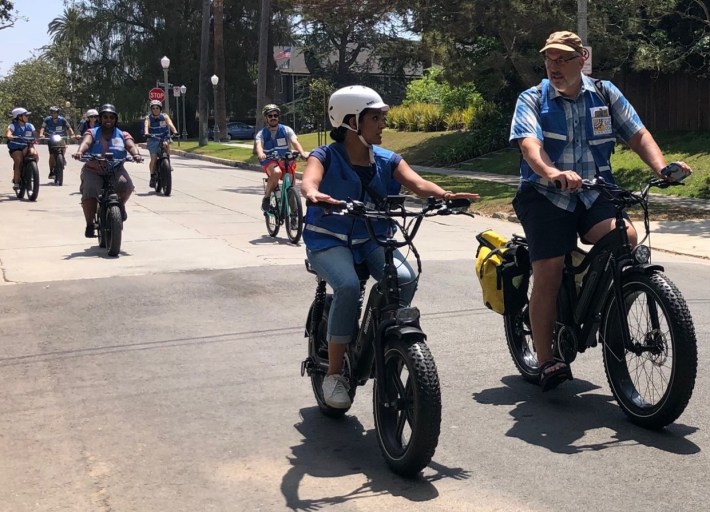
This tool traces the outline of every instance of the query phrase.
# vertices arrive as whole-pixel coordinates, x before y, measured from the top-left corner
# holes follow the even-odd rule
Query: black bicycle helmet
[[[101,106],[99,110],[99,115],[103,114],[104,113],[111,113],[118,117],[118,114],[113,104],[107,104],[109,103],[101,105]]]

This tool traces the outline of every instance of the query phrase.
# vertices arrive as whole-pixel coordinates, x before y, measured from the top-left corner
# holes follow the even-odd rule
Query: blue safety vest
[[[277,129],[276,136],[273,137],[270,130],[266,127],[262,129],[262,146],[265,153],[267,153],[276,150],[280,156],[284,156],[289,149],[289,143],[285,128],[282,124],[278,124]]]
[[[351,247],[356,264],[362,262],[370,252],[378,246],[370,239],[364,220],[345,215],[327,215],[320,207],[308,207],[306,215],[303,239],[309,250],[317,251],[339,246]],[[363,198],[364,202],[372,204],[374,200],[363,188],[360,177],[350,164],[341,143],[333,143],[325,147],[330,159],[319,187],[320,191],[336,199],[359,199]],[[375,163],[373,176],[368,185],[375,193],[382,197],[394,192],[396,187],[392,186],[394,169],[391,164],[393,152],[373,145]],[[375,234],[383,238],[391,227],[387,220],[381,219],[374,222]],[[340,148],[335,148],[339,144]]]
[[[115,127],[111,137],[106,146],[104,144],[105,141],[100,133],[101,127],[98,126],[91,129],[93,140],[88,152],[95,154],[103,154],[107,152],[112,153],[115,159],[121,159],[126,158],[127,154],[123,132],[119,129]]]
[[[557,162],[569,142],[568,137],[568,130],[565,111],[559,99],[550,100],[549,95],[550,84],[548,79],[543,79],[538,88],[540,92],[540,119],[543,136],[543,147],[553,163]],[[614,149],[616,138],[613,126],[611,128],[611,133],[595,135],[594,124],[596,120],[587,113],[586,120],[587,147],[591,153],[599,174],[606,180],[613,183],[614,179],[611,172],[610,159]],[[596,91],[585,90],[583,93],[585,97],[585,108],[606,107],[611,110],[606,100]],[[523,179],[535,178],[536,174],[525,160],[521,159],[521,175]]]
[[[156,117],[151,114],[147,116],[149,120],[149,134],[157,136],[166,136],[169,132],[169,128],[164,114],[162,112]]]

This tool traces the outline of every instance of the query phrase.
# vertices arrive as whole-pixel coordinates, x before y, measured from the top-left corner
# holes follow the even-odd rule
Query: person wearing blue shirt
[[[615,227],[615,206],[596,191],[580,190],[582,180],[599,176],[613,182],[610,160],[617,137],[621,139],[660,177],[666,163],[662,153],[650,132],[646,129],[632,106],[611,82],[591,79],[582,74],[584,49],[581,39],[571,31],[552,32],[540,52],[544,54],[547,79],[520,94],[511,125],[510,142],[521,150],[520,183],[513,205],[527,238],[534,277],[529,305],[529,313],[542,390],[546,391],[573,377],[571,370],[565,362],[552,356],[552,338],[556,314],[556,299],[562,277],[564,256],[576,246],[578,234],[584,243],[594,244]],[[637,231],[626,218],[628,238],[634,246],[637,242]],[[684,162],[677,162],[687,174],[692,170]]]
[[[85,119],[79,124],[78,133],[82,135],[88,130],[93,128],[98,125],[98,111],[95,109],[88,109],[84,115]]]
[[[36,137],[35,127],[29,121],[30,112],[20,106],[11,110],[12,120],[6,131],[6,135],[7,143],[10,155],[13,161],[13,189],[18,191],[21,178],[21,171],[24,158],[27,154],[33,154],[39,164],[39,157],[35,147],[28,148],[27,144],[18,140],[14,140],[14,137]]]
[[[274,104],[266,104],[261,111],[264,117],[265,127],[257,132],[255,136],[255,152],[268,178],[265,189],[265,194],[262,200],[262,211],[266,212],[269,207],[269,197],[286,170],[282,161],[267,159],[267,152],[276,151],[281,157],[292,147],[305,157],[307,156],[296,135],[292,128],[279,122],[280,108]]]
[[[76,153],[72,156],[79,161],[84,153],[103,155],[110,152],[116,159],[125,158],[129,153],[137,163],[143,160],[138,147],[129,133],[121,130],[117,126],[118,114],[113,104],[103,104],[99,110],[99,125],[85,132]],[[94,219],[98,205],[97,199],[103,186],[103,175],[107,174],[98,161],[89,161],[82,167],[80,191],[82,207],[86,222],[85,237],[92,238],[96,236],[95,232]],[[123,220],[127,220],[125,205],[134,190],[133,182],[122,164],[119,169],[114,170],[115,189],[120,201]]]
[[[147,145],[150,155],[150,161],[149,165],[150,173],[150,181],[149,185],[151,188],[155,187],[157,177],[155,168],[157,157],[160,147],[161,141],[154,137],[162,137],[171,134],[176,135],[177,131],[168,114],[162,112],[162,103],[158,100],[151,100],[150,107],[151,112],[146,117],[144,123],[144,133],[147,138]],[[169,144],[165,149],[169,157]]]
[[[50,115],[44,119],[40,130],[39,137],[40,139],[44,138],[46,130],[48,136],[56,134],[63,137],[70,136],[74,138],[76,137],[72,128],[65,118],[59,114],[59,107],[53,105],[50,109]],[[54,168],[56,163],[54,154],[50,151],[49,158],[49,179],[54,178]],[[64,155],[67,147],[63,147],[61,150]]]
[[[308,201],[337,203],[350,198],[372,203],[385,196],[398,193],[401,185],[420,197],[479,199],[478,194],[449,192],[418,175],[400,155],[380,147],[388,107],[377,92],[367,87],[357,85],[339,89],[330,96],[328,112],[333,129],[330,135],[335,142],[310,152],[302,180],[301,191]],[[384,271],[384,249],[370,239],[363,220],[347,216],[325,215],[320,207],[308,207],[303,235],[309,261],[313,269],[326,280],[333,290],[333,300],[329,314],[327,335],[329,366],[323,385],[324,400],[330,407],[347,409],[351,404],[347,379],[342,374],[343,357],[354,333],[360,290],[355,264],[365,262],[373,278],[380,279]],[[400,290],[402,301],[408,304],[415,294],[415,273],[398,250],[395,254],[400,282],[405,283]],[[382,233],[391,227],[383,220],[375,224],[376,232]]]

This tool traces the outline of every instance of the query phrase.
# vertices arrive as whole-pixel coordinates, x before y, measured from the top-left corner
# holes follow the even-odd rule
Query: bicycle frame
[[[663,266],[636,261],[629,239],[623,215],[625,205],[623,200],[616,202],[615,228],[599,240],[576,266],[573,261],[572,253],[566,254],[562,281],[557,300],[557,324],[554,339],[559,344],[568,339],[570,332],[575,347],[569,347],[565,352],[568,358],[575,352],[583,352],[588,348],[596,346],[597,342],[596,336],[599,329],[602,313],[613,296],[621,324],[621,331],[622,346],[614,347],[604,340],[605,345],[621,360],[624,350],[635,351],[629,332],[628,318],[623,309],[623,276],[631,272],[642,272],[647,273],[664,270]],[[585,274],[582,286],[578,291],[575,277],[580,274]],[[563,346],[559,346],[559,350],[562,355]],[[585,253],[580,248],[576,250]]]

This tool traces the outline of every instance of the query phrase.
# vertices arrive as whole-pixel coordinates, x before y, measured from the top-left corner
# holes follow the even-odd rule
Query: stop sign
[[[152,100],[157,100],[161,102],[163,102],[165,98],[164,90],[159,88],[155,87],[157,88],[152,88],[149,92],[149,100],[154,101]]]

